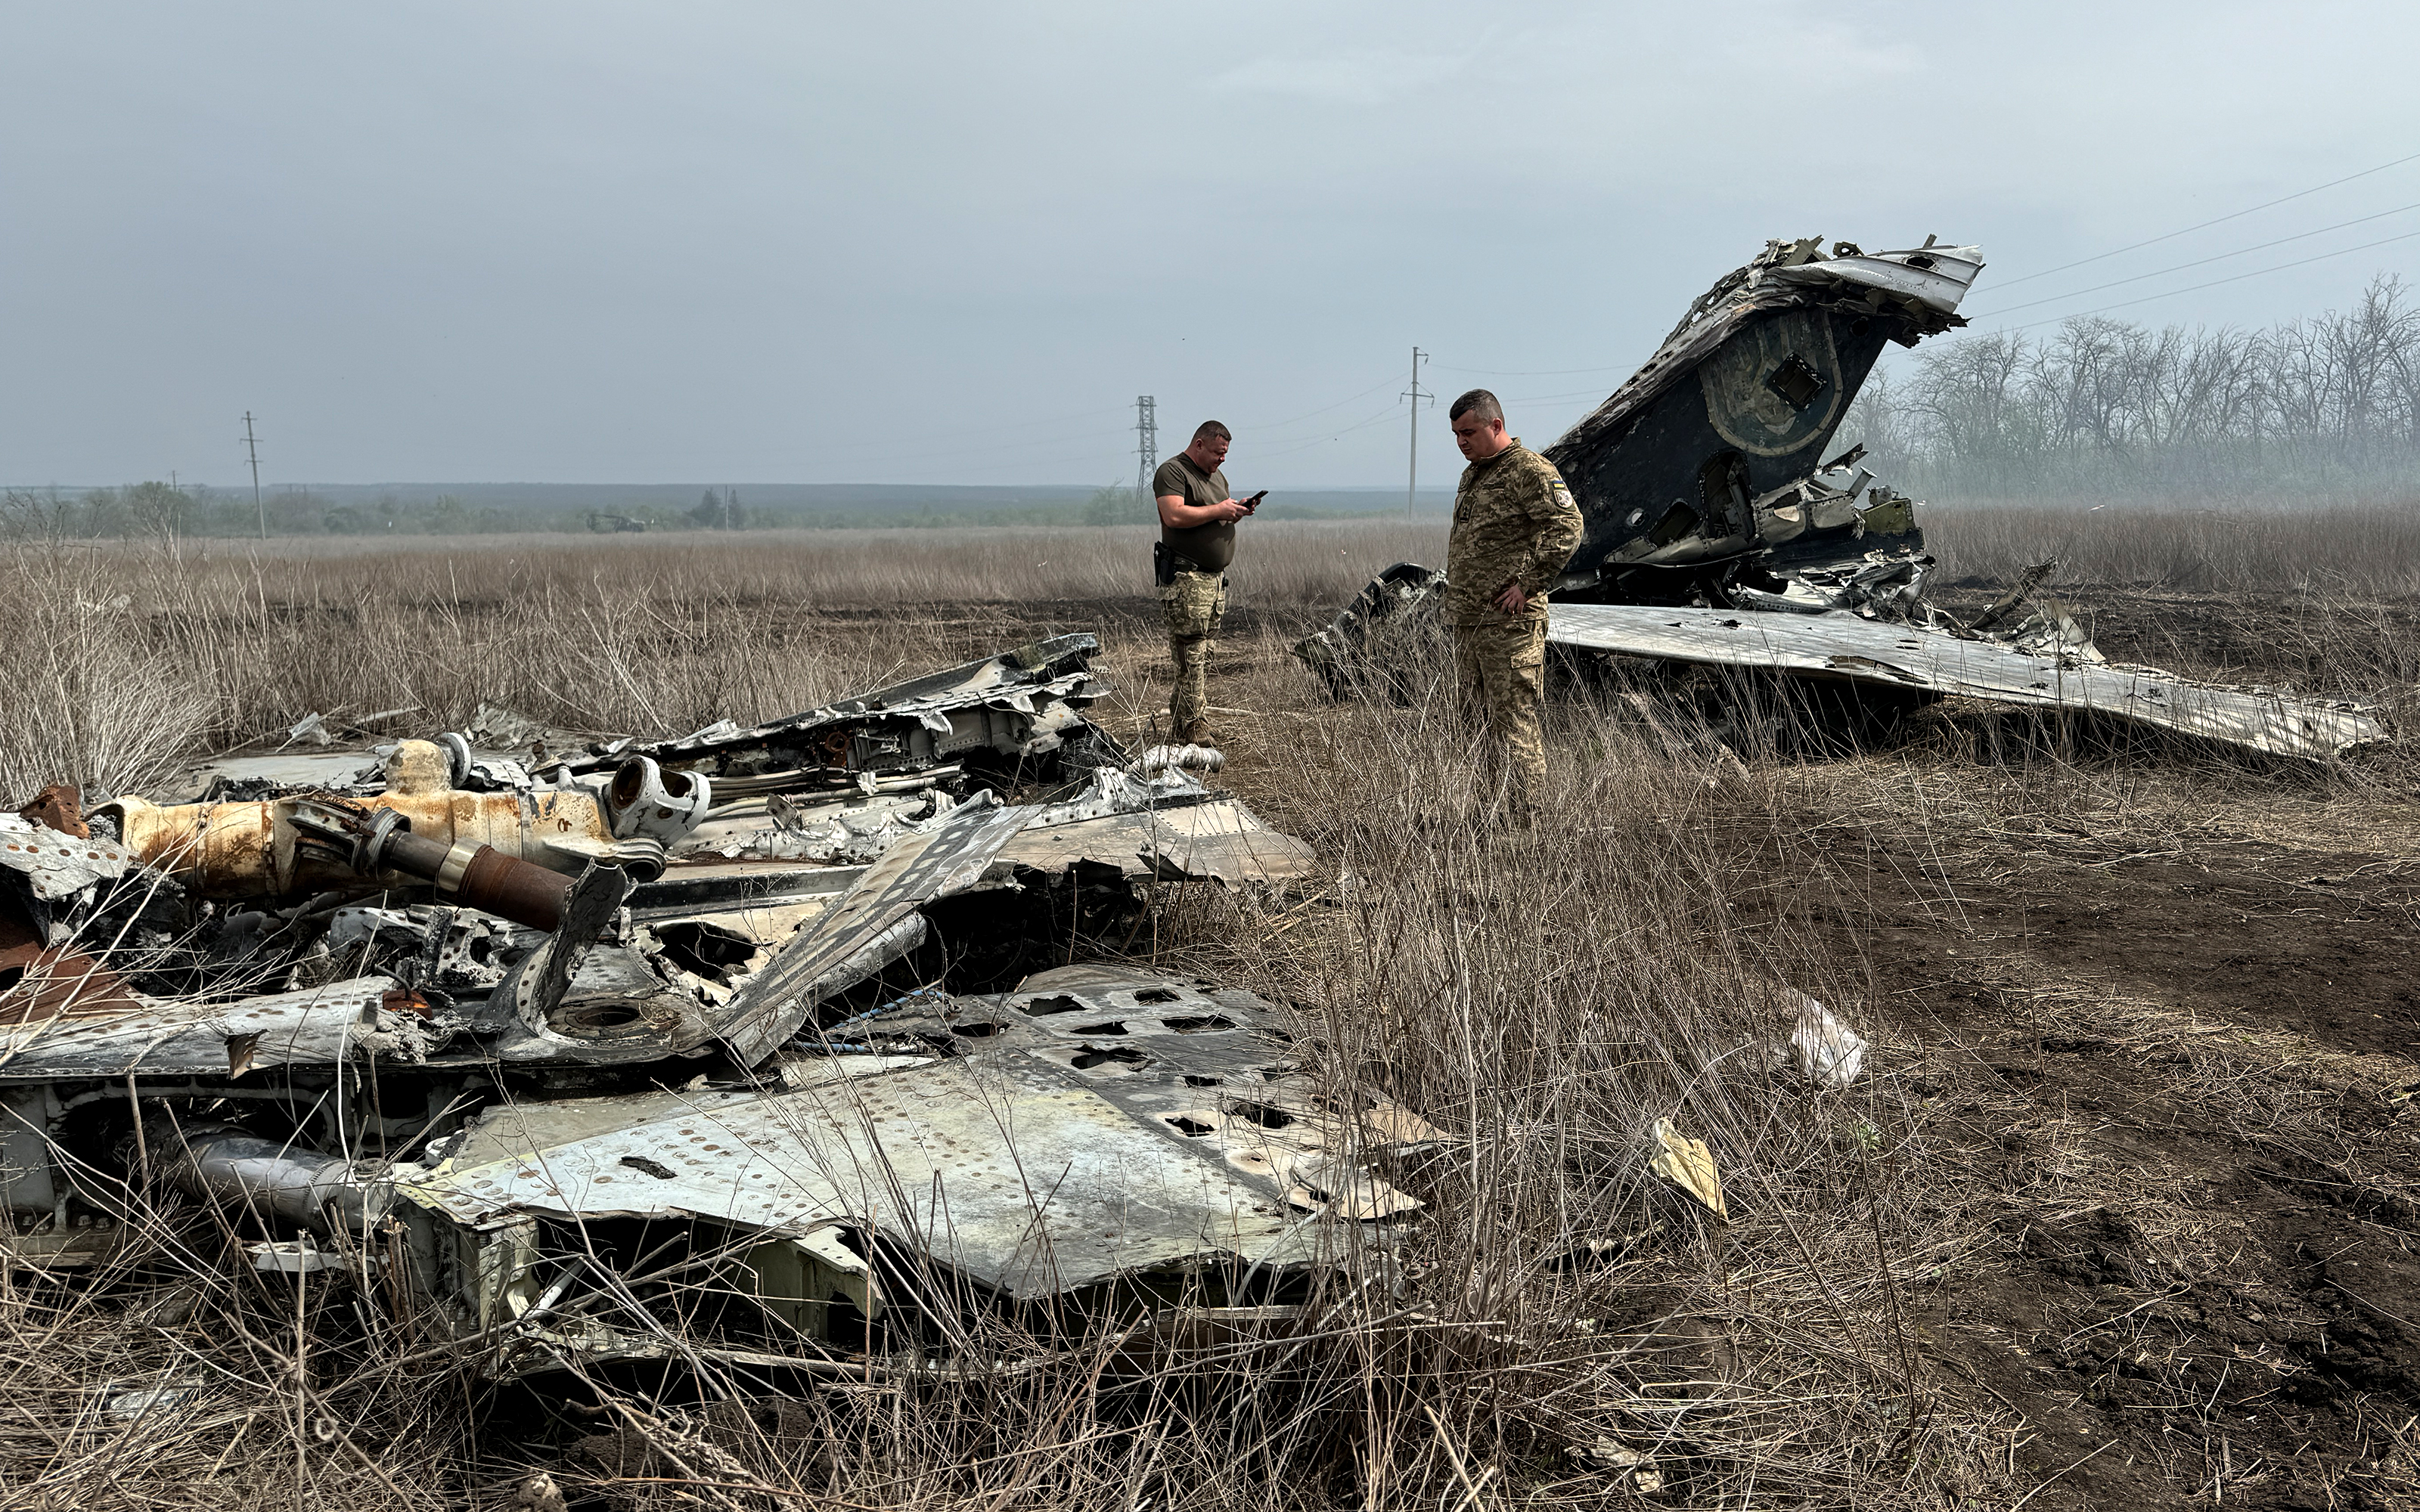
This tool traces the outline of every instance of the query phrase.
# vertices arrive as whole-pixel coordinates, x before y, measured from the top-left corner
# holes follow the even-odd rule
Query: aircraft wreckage
[[[1892,721],[1918,704],[1954,696],[2093,717],[2277,755],[2321,760],[2390,737],[2369,709],[2267,688],[2195,682],[2148,667],[2111,664],[2056,604],[2025,607],[2038,577],[1967,625],[1923,598],[1929,557],[1913,501],[1874,477],[1861,446],[1826,459],[1839,424],[1887,341],[1909,346],[1964,323],[1956,310],[1984,265],[1978,247],[1935,245],[1870,254],[1843,241],[1825,253],[1819,239],[1776,242],[1700,296],[1645,365],[1542,454],[1559,468],[1584,515],[1583,539],[1553,590],[1546,639],[1568,653],[1722,669],[1779,679],[1803,701],[1864,727]],[[1404,669],[1442,635],[1443,575],[1404,563],[1385,571],[1329,626],[1294,648],[1340,697],[1373,687],[1403,694]]]
[[[1329,1101],[1294,1061],[1275,1006],[1223,984],[1075,960],[1077,943],[1132,939],[1155,887],[1289,887],[1311,876],[1310,851],[1160,752],[1135,760],[1092,720],[1094,638],[1066,635],[754,727],[725,721],[677,738],[597,740],[483,706],[469,728],[370,750],[225,758],[174,791],[85,806],[54,788],[0,822],[0,1241],[10,1265],[68,1272],[106,1263],[168,1196],[215,1205],[240,1261],[266,1273],[336,1273],[427,1318],[498,1379],[602,1361],[698,1360],[851,1376],[963,1339],[975,1314],[1034,1327],[1280,1328],[1324,1276],[1419,1204],[1388,1179],[1395,1158],[1440,1137],[1411,1110]],[[1905,700],[1954,694],[2100,712],[2269,750],[2321,757],[2384,734],[2365,711],[2104,664],[2065,615],[2013,595],[1967,626],[1928,605],[1915,506],[1848,455],[1823,456],[1881,347],[1947,331],[1982,260],[1972,247],[1867,254],[1778,242],[1699,299],[1650,363],[1549,450],[1583,504],[1587,533],[1557,590],[1549,637],[1569,649],[1762,671]],[[1402,675],[1399,650],[1437,631],[1436,573],[1394,567],[1299,653],[1342,693]]]
[[[63,788],[0,820],[0,1172],[11,1263],[53,1270],[103,1262],[163,1190],[220,1205],[252,1266],[266,1272],[345,1271],[411,1298],[500,1379],[580,1362],[711,1357],[815,1373],[955,1336],[969,1310],[1078,1320],[1175,1304],[1271,1323],[1321,1269],[1417,1204],[1374,1168],[1380,1154],[1436,1137],[1406,1110],[1328,1104],[1291,1061],[1272,1004],[1213,982],[1067,961],[1074,937],[1132,936],[1151,885],[1286,886],[1310,876],[1309,849],[1189,775],[1136,764],[1091,719],[1093,637],[1067,636],[748,730],[724,723],[676,740],[593,742],[486,708],[473,729],[364,752],[232,759],[194,774],[192,802],[122,797],[86,810]]]

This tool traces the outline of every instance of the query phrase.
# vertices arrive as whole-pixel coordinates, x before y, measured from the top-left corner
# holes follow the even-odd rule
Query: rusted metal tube
[[[436,880],[452,847],[443,841],[404,830],[398,830],[385,837],[379,848],[378,863],[391,867],[396,871],[425,881]]]
[[[662,871],[664,846],[692,829],[711,797],[705,779],[675,774],[636,786],[644,806],[621,814],[630,832],[620,836],[595,795],[585,791],[461,792],[446,787],[446,754],[429,742],[404,741],[388,762],[389,791],[364,798],[304,794],[283,799],[156,806],[137,797],[123,797],[94,810],[116,825],[119,841],[137,860],[171,874],[190,891],[208,898],[234,898],[334,889],[357,884],[368,861],[388,878],[435,881],[443,891],[457,892],[472,856],[484,848],[569,878],[600,860],[651,878]],[[418,839],[461,854],[449,872],[415,872],[396,861],[348,855],[355,822],[370,825],[401,825]],[[503,896],[535,897],[537,881],[526,878],[506,886]]]
[[[557,930],[573,879],[504,854],[489,845],[451,844],[400,830],[385,838],[380,848],[380,863],[402,873],[437,884],[442,893],[463,904],[550,933]]]
[[[468,862],[457,898],[468,905],[551,933],[558,929],[574,879],[505,855],[489,846],[480,846]]]
[[[121,842],[139,861],[174,874],[185,887],[204,897],[242,897],[344,887],[358,879],[347,861],[308,847],[298,849],[287,802],[256,801],[159,807],[126,797],[96,810],[119,821]],[[403,815],[414,834],[441,844],[489,844],[535,862],[551,859],[570,872],[585,867],[586,857],[557,856],[545,846],[551,839],[611,844],[613,836],[595,799],[586,793],[534,793],[406,795],[348,800],[369,811],[391,810]]]

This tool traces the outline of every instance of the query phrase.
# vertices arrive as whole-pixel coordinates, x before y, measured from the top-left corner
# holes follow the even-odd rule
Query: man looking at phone
[[[1156,578],[1176,674],[1170,703],[1171,741],[1182,744],[1216,745],[1209,728],[1206,680],[1208,659],[1226,608],[1225,572],[1233,556],[1236,521],[1253,513],[1264,492],[1241,501],[1230,497],[1222,466],[1233,438],[1226,424],[1209,420],[1197,428],[1187,448],[1158,467],[1152,485],[1163,534],[1155,550]]]

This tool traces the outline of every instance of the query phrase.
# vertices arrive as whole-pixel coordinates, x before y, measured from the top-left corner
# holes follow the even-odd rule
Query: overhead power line
[[[1340,439],[1343,436],[1388,421],[1400,413],[1399,404],[1325,435],[1264,454],[1255,454],[1250,459],[1256,463],[1306,451]],[[1556,394],[1513,396],[1501,400],[1506,404],[1541,403],[1566,398],[1600,396],[1600,390],[1590,389]]]
[[[1243,427],[1260,433],[1265,433],[1281,429],[1328,412],[1390,385],[1393,381],[1390,378],[1382,379],[1364,390],[1330,404],[1284,421]]]
[[[1258,462],[1294,454],[1326,444],[1352,432],[1394,419],[1401,414],[1401,400],[1397,399],[1384,409],[1353,424],[1340,428],[1330,433],[1264,454],[1257,455],[1250,459]]]
[[[951,439],[992,436],[1010,431],[1031,431],[1038,427],[1060,425],[1081,420],[1104,420],[1112,415],[1123,417],[1131,411],[1123,405],[1105,409],[1090,409],[1071,414],[975,427],[963,427],[952,424],[939,427],[939,434]],[[929,429],[917,435],[893,438],[866,438],[817,445],[818,453],[845,453],[913,447],[922,455],[930,450],[923,444],[937,433]],[[1074,439],[1075,435],[1092,435],[1095,432],[1088,431],[1061,435],[1060,440]],[[1003,445],[1031,444],[1030,440],[998,443]],[[986,448],[982,445],[959,450]]]
[[[892,444],[885,451],[912,453],[918,458],[1011,454],[1039,447],[1062,446],[1078,441],[1121,440],[1132,434],[1132,420],[1110,429],[1004,440],[972,441],[963,445],[942,447]],[[819,455],[862,455],[856,448],[839,445],[815,448]]]
[[[1592,388],[1586,390],[1566,392],[1549,394],[1508,396],[1498,402],[1509,404],[1528,403],[1541,403],[1563,399],[1591,396],[1603,396],[1606,392],[1601,388]]]
[[[2017,278],[1998,281],[1998,287],[2005,288],[2168,240],[2255,213],[2413,162],[2420,162],[2420,152],[2368,169],[2178,230]]]
[[[1457,372],[1494,377],[1513,376],[1569,376],[1627,370],[1621,364],[1562,370],[1486,370],[1447,366],[1442,364],[1432,364],[1434,370],[1441,372]],[[1628,364],[1629,368],[1636,368],[1635,364]]]
[[[1990,318],[2008,313],[2078,297],[2254,253],[2420,208],[2420,202],[2258,244],[2077,290],[1977,314],[1973,318]]]
[[[2196,291],[2306,265],[2420,237],[2420,231],[2413,231],[2350,247],[2201,284],[2031,322],[1997,329],[2004,332],[2027,330]]]

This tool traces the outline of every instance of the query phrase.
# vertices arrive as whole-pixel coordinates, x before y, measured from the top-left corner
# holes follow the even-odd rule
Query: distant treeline
[[[12,487],[0,491],[0,539],[63,538],[174,541],[186,538],[254,536],[263,530],[274,536],[449,535],[540,532],[588,533],[708,530],[903,528],[957,529],[1025,525],[1109,525],[1148,521],[1154,511],[1128,483],[1036,502],[988,501],[991,493],[1016,501],[1017,490],[937,489],[938,501],[823,506],[752,503],[735,488],[707,488],[686,509],[631,497],[627,486],[595,489],[596,507],[501,506],[449,492],[416,498],[395,492],[365,498],[361,487],[334,491],[286,486],[264,494],[257,508],[250,492],[148,481],[126,486],[73,489]],[[1383,493],[1308,493],[1301,503],[1274,501],[1261,512],[1264,518],[1348,518],[1400,511]],[[553,497],[578,499],[582,489],[548,488]]]
[[[1899,486],[1931,498],[2048,499],[2083,496],[2347,501],[2420,499],[2420,314],[2398,279],[2381,274],[2353,309],[2257,330],[2156,328],[2100,316],[2070,319],[2046,335],[1952,333],[1926,345],[1896,379],[1877,374],[1861,393],[1839,435],[1868,444],[1870,463]]]
[[[584,517],[542,516],[470,505],[450,494],[418,504],[342,502],[306,489],[287,488],[264,494],[257,510],[251,493],[148,481],[127,486],[76,490],[11,488],[0,497],[0,532],[11,538],[46,537],[141,539],[247,536],[265,531],[273,535],[372,535],[588,529]]]

